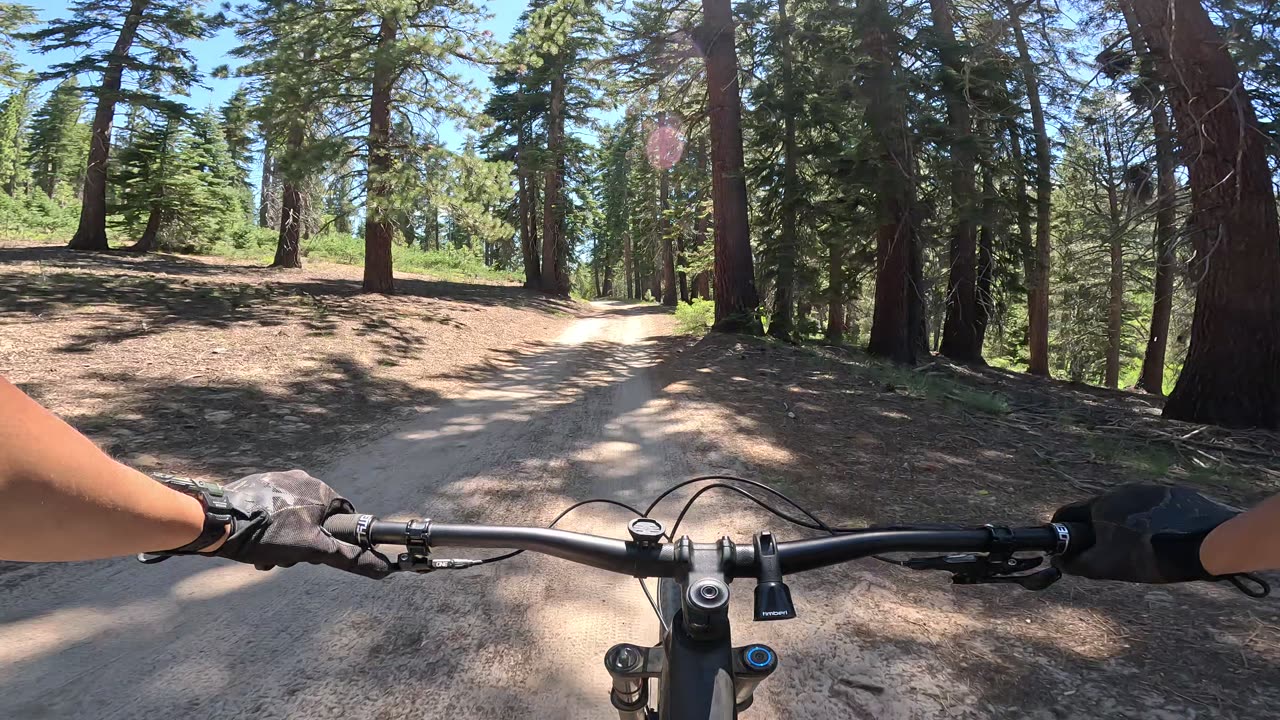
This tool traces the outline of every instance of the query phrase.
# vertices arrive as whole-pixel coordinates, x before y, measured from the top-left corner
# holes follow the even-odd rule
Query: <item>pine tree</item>
[[[224,133],[226,148],[236,168],[236,182],[247,189],[254,155],[253,150],[255,143],[255,126],[252,103],[248,90],[244,88],[238,88],[219,110],[219,121]]]
[[[754,261],[751,252],[746,183],[743,173],[742,113],[735,34],[730,0],[703,0],[703,25],[700,31],[700,44],[705,53],[711,145],[715,231],[715,288],[716,320],[714,329],[721,331],[757,333],[760,329],[756,314],[759,300],[755,284]]]
[[[162,115],[144,123],[131,144],[121,150],[118,160],[116,199],[110,211],[123,217],[122,224],[132,232],[140,232],[139,240],[129,249],[138,252],[149,252],[160,247],[160,235],[188,205],[193,195],[196,181],[194,168],[180,152],[179,144],[185,132],[180,119],[175,115]]]
[[[70,6],[71,16],[52,21],[42,29],[22,36],[43,52],[70,50],[78,53],[74,60],[54,64],[41,78],[66,78],[87,73],[99,76],[98,84],[85,88],[96,100],[79,227],[68,247],[80,250],[107,250],[107,170],[111,147],[111,131],[117,102],[122,100],[134,106],[146,106],[173,112],[180,108],[166,93],[142,85],[132,88],[125,87],[125,73],[142,74],[152,88],[183,90],[198,78],[195,61],[183,43],[208,37],[216,25],[214,18],[200,12],[199,5],[175,0],[77,0]],[[114,39],[110,47],[104,42]]]
[[[26,164],[26,126],[30,112],[28,87],[22,87],[9,95],[0,105],[0,187],[11,197],[18,195],[20,188],[24,187],[29,175]]]
[[[1239,72],[1206,10],[1197,0],[1125,0],[1159,66],[1159,75],[1171,96],[1176,129],[1187,158],[1192,204],[1192,219],[1199,274],[1190,349],[1183,370],[1165,408],[1166,417],[1230,427],[1280,427],[1280,300],[1280,224],[1263,138],[1249,93],[1241,86]]]
[[[12,3],[0,3],[0,83],[15,89],[28,82],[29,74],[21,64],[13,57],[15,36],[21,37],[20,30],[36,21],[36,16],[31,7],[25,5]]]
[[[1039,69],[1029,50],[1022,15],[1026,7],[1011,1],[1007,4],[1010,23],[1014,36],[1019,64],[1030,108],[1034,132],[1035,183],[1036,195],[1036,227],[1034,252],[1029,266],[1031,270],[1028,277],[1028,307],[1030,356],[1029,373],[1049,376],[1049,279],[1051,259],[1051,231],[1052,155],[1041,94]]]
[[[60,184],[74,181],[88,149],[80,123],[84,102],[77,79],[72,77],[65,80],[54,89],[34,116],[31,124],[29,160],[35,182],[50,198],[54,198]]]

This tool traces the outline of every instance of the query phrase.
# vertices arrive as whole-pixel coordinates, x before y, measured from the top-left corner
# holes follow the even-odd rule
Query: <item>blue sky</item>
[[[236,61],[228,53],[238,44],[232,29],[225,29],[209,40],[192,44],[191,48],[202,70],[207,73],[215,67],[226,64],[234,66]],[[185,102],[197,110],[220,105],[234,92],[240,81],[234,77],[223,80],[205,77],[203,87],[194,87]],[[510,37],[520,13],[511,11],[512,6],[523,6],[519,0],[493,0],[479,5],[487,6],[493,15],[482,27],[492,31],[495,37],[504,41]],[[15,54],[19,61],[39,71],[54,63],[70,59],[71,52],[51,53],[43,56],[26,47],[18,47]],[[26,1],[35,8],[41,20],[47,21],[70,14],[67,3],[44,0]],[[446,145],[454,149],[460,149],[465,137],[456,127],[440,127],[442,138]],[[487,72],[481,68],[466,68],[462,71],[481,88],[488,87]],[[51,89],[53,82],[40,89],[42,93]]]

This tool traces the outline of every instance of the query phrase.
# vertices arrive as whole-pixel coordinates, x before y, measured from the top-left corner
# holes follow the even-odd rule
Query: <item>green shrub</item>
[[[682,303],[676,306],[675,316],[677,324],[677,332],[682,334],[697,335],[705,334],[713,325],[715,316],[715,309],[714,302],[702,299],[695,299],[689,304]]]
[[[33,192],[24,196],[12,197],[0,192],[0,237],[38,241],[69,240],[77,227],[80,207],[77,202],[64,206],[41,192]]]

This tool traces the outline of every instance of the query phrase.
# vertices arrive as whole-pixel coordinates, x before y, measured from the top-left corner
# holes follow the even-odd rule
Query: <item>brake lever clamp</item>
[[[947,556],[912,558],[901,562],[903,566],[917,570],[940,570],[950,572],[957,576],[963,576],[974,579],[1006,575],[1023,572],[1036,568],[1044,561],[1041,557],[1020,558],[990,554],[986,555],[972,554],[956,554]]]
[[[434,559],[429,554],[411,553],[401,553],[397,558],[396,565],[401,572],[411,572],[423,574],[441,570],[457,570],[469,568],[482,564],[483,560],[467,559]]]

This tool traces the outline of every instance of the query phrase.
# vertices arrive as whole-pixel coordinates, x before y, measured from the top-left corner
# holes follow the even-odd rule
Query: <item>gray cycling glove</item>
[[[226,485],[224,490],[233,518],[230,536],[212,555],[254,565],[262,570],[304,563],[323,565],[377,579],[385,577],[391,570],[390,560],[380,553],[336,540],[323,529],[323,522],[333,515],[354,513],[354,506],[325,483],[299,470],[252,475]]]

